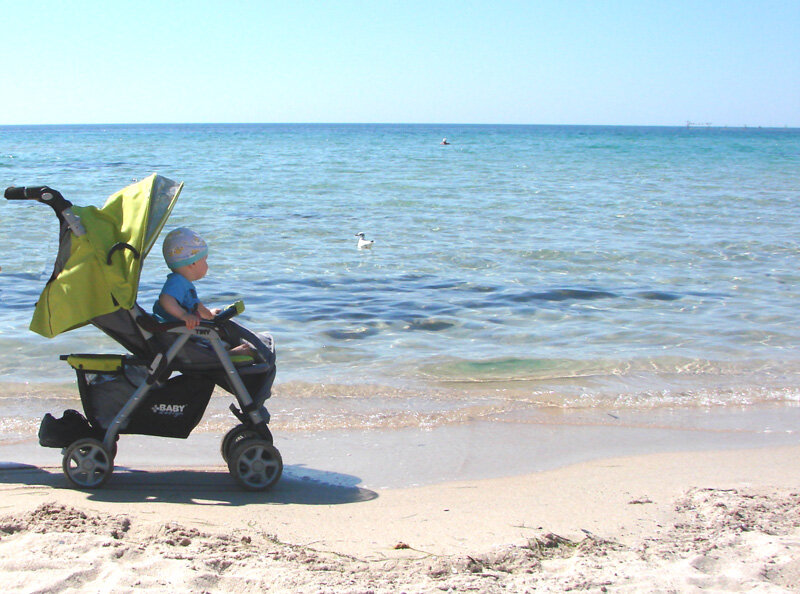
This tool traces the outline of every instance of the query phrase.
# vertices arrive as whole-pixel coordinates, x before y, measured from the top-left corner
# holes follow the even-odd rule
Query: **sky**
[[[800,0],[401,0],[277,0],[156,0],[0,0],[0,52],[0,125],[111,123],[227,123],[250,122],[575,124],[580,125],[685,125],[687,121],[723,126],[800,126]]]

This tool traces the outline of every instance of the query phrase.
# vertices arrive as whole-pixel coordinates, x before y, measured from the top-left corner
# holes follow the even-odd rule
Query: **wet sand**
[[[555,469],[572,464],[605,458],[667,452],[746,449],[800,444],[800,407],[776,404],[744,407],[711,407],[659,408],[648,410],[623,410],[535,408],[485,420],[425,427],[371,428],[359,427],[301,431],[273,428],[275,444],[282,454],[286,477],[320,479],[327,483],[378,489],[414,487],[455,481],[508,477]],[[202,425],[187,440],[121,435],[115,465],[140,471],[157,467],[190,468],[221,465],[220,444],[224,432]],[[21,439],[0,445],[0,462],[52,466],[61,465],[61,450],[40,447],[31,431]],[[225,423],[215,423],[226,430],[236,422],[228,412]]]

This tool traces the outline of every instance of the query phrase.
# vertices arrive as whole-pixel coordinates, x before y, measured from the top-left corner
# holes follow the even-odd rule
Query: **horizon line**
[[[0,128],[25,127],[67,127],[90,126],[201,126],[205,125],[214,126],[260,126],[300,125],[309,126],[317,125],[324,126],[367,126],[371,125],[380,126],[482,126],[577,127],[657,128],[744,129],[799,129],[800,125],[761,125],[743,124],[735,125],[727,124],[697,123],[689,121],[679,124],[535,124],[531,123],[441,122],[434,123],[418,122],[301,122],[296,122],[94,122],[5,124],[0,122]]]

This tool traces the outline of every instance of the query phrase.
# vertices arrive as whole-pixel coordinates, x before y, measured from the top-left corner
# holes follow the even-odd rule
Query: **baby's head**
[[[165,238],[163,244],[163,254],[168,267],[173,271],[186,275],[183,269],[195,267],[198,262],[204,263],[208,253],[208,247],[204,240],[196,233],[190,229],[182,227],[172,230]],[[189,280],[200,280],[207,270],[207,265],[200,275],[194,274],[195,278]]]

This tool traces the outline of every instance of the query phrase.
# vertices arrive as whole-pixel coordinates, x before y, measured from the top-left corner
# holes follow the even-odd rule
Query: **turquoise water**
[[[800,393],[799,218],[800,130],[671,128],[422,125],[179,125],[147,126],[0,127],[0,176],[3,186],[48,184],[79,205],[101,205],[110,193],[154,171],[187,184],[167,227],[192,226],[210,243],[209,276],[197,284],[200,296],[210,307],[245,298],[245,324],[274,334],[278,348],[277,422],[316,425],[356,422],[395,425],[448,422],[507,413],[509,408],[545,404],[566,407],[743,404],[766,401],[796,402]],[[120,347],[90,327],[48,341],[27,331],[34,302],[51,271],[57,245],[56,219],[44,205],[1,202],[0,207],[0,379],[13,393],[22,383],[32,395],[72,382],[71,370],[57,358],[63,352],[117,352]],[[145,266],[139,301],[150,308],[166,273],[158,242]],[[357,231],[376,241],[372,250],[357,250]],[[331,415],[331,393],[340,414]]]

